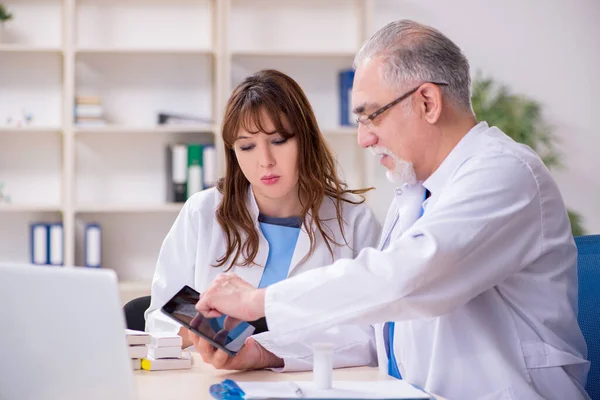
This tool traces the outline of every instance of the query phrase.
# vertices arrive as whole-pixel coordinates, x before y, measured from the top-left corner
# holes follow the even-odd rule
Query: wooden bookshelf
[[[219,133],[224,107],[233,87],[247,75],[263,68],[279,68],[300,82],[315,110],[322,130],[353,186],[366,186],[365,164],[356,145],[356,127],[339,126],[338,71],[350,67],[355,53],[369,31],[373,0],[284,0],[155,0],[151,1],[47,0],[40,2],[8,2],[15,14],[14,27],[19,33],[8,43],[0,43],[0,61],[9,73],[0,79],[0,96],[10,96],[16,110],[0,110],[0,180],[9,194],[13,193],[13,204],[0,204],[0,214],[6,217],[9,225],[0,230],[0,240],[15,251],[0,262],[25,261],[30,257],[26,232],[15,238],[11,231],[27,232],[32,221],[63,222],[65,265],[81,265],[83,250],[82,225],[93,221],[103,226],[103,257],[107,268],[114,268],[121,279],[123,291],[131,294],[147,293],[161,242],[183,205],[165,203],[165,171],[163,150],[168,144],[182,140],[216,144],[218,156],[223,148]],[[96,127],[77,126],[73,120],[74,98],[79,95],[100,95],[108,124]],[[156,114],[163,111],[197,116],[213,122],[193,125],[156,125]],[[36,114],[33,125],[21,127],[1,126],[3,113],[20,113],[21,107]],[[224,172],[223,160],[218,157],[218,171]],[[324,16],[315,22],[314,13]]]

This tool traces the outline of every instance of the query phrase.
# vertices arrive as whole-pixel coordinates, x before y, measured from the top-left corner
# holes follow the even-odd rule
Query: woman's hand
[[[192,332],[189,332],[188,338],[193,344],[195,348],[200,354],[204,362],[213,365],[216,369],[235,370],[245,370],[271,368],[279,368],[284,366],[283,360],[266,350],[257,342],[251,337],[245,340],[245,344],[235,357],[230,356],[220,349],[216,349],[213,345]]]

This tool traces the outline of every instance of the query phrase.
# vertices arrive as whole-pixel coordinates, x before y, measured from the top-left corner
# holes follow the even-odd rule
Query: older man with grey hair
[[[378,249],[364,249],[355,260],[342,260],[262,289],[255,289],[235,275],[221,275],[202,296],[196,308],[207,316],[223,313],[250,321],[265,315],[270,330],[260,343],[293,341],[309,332],[347,323],[375,323],[380,370],[451,399],[588,399],[584,389],[589,363],[586,359],[586,346],[576,319],[577,290],[576,249],[561,194],[541,159],[529,148],[515,142],[498,129],[477,121],[471,107],[469,63],[458,47],[438,30],[410,21],[396,21],[379,30],[361,49],[354,60],[356,70],[352,100],[358,119],[358,143],[379,157],[389,179],[398,184]]]

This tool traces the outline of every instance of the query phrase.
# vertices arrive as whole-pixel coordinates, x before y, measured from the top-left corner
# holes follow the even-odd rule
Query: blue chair
[[[591,362],[591,366],[588,377],[586,389],[592,400],[600,400],[600,235],[590,235],[577,237],[575,239],[578,250],[579,311],[578,318],[579,323],[588,347],[588,358]]]

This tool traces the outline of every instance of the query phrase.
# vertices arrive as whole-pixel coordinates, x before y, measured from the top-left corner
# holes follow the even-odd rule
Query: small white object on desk
[[[324,390],[332,388],[333,370],[333,349],[334,347],[332,343],[313,343],[313,374],[314,384],[317,389]]]
[[[140,370],[141,368],[141,359],[131,359],[132,367],[133,370]]]
[[[153,332],[152,335],[152,342],[151,340],[152,347],[174,347],[179,346],[180,348],[183,344],[182,337],[176,333],[166,332]]]
[[[174,358],[182,358],[182,346],[164,347],[155,347],[151,345],[148,348],[148,356],[155,359]]]
[[[148,352],[148,347],[145,345],[136,345],[134,346],[128,346],[128,350],[129,356],[132,359],[139,359],[144,358],[147,356]]]
[[[142,331],[127,329],[125,329],[126,338],[127,340],[127,344],[131,346],[134,345],[143,345],[150,344],[152,340],[151,334]]]
[[[148,371],[165,370],[190,369],[192,366],[192,355],[188,352],[183,352],[181,358],[159,359],[155,359],[149,356],[144,358],[141,363],[141,368]]]

